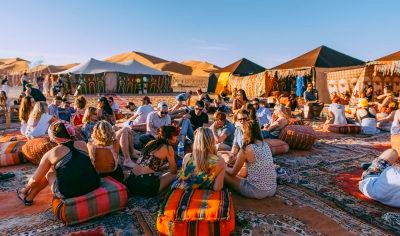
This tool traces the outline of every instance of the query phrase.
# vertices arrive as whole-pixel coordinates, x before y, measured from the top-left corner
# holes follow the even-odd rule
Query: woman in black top
[[[89,158],[86,143],[82,141],[75,141],[75,130],[72,125],[65,121],[57,121],[50,126],[48,131],[50,140],[58,144],[58,145],[46,153],[41,160],[37,169],[24,188],[17,190],[17,196],[27,206],[32,205],[34,199],[37,194],[50,183],[53,193],[60,198],[70,198],[84,195],[98,188],[100,179],[96,171]]]

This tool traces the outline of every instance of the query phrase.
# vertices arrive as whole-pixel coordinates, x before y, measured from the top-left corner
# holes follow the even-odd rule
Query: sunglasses
[[[236,120],[241,121],[247,121],[249,119],[247,118],[239,118]]]
[[[160,113],[165,115],[169,113],[167,111],[165,112],[160,112]]]
[[[205,108],[195,108],[195,110],[203,110]]]

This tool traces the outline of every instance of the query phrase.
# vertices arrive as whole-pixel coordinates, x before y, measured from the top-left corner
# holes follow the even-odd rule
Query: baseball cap
[[[161,102],[157,104],[159,105],[157,107],[160,109],[168,109],[168,104],[165,102]]]

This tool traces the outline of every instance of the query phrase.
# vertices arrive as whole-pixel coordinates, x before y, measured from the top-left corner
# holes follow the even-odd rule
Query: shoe
[[[361,163],[361,166],[363,170],[367,170],[372,164],[372,162],[368,162],[370,163]]]
[[[123,166],[130,168],[133,168],[135,164],[132,160],[125,160],[123,164]]]
[[[18,198],[23,202],[25,206],[31,206],[33,204],[33,200],[27,200],[25,195],[24,197],[21,196],[22,194],[20,190],[22,189],[17,189],[16,193]]]
[[[0,181],[9,179],[15,177],[15,174],[13,173],[3,173],[5,174],[1,173],[0,174]]]

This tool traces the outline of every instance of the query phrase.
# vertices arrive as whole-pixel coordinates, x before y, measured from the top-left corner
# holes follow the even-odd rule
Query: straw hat
[[[363,98],[359,99],[359,101],[358,106],[362,108],[367,108],[369,105],[368,100],[366,98]]]

